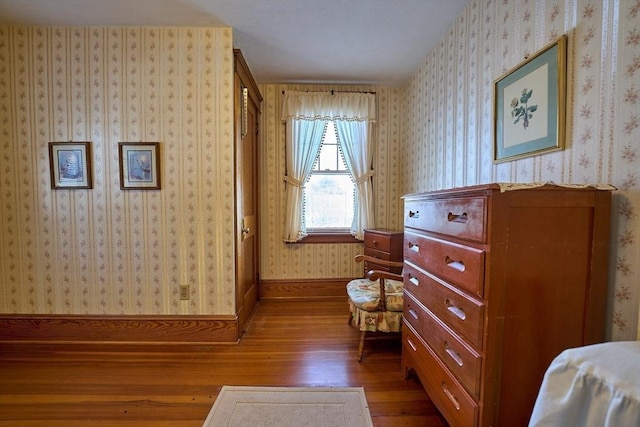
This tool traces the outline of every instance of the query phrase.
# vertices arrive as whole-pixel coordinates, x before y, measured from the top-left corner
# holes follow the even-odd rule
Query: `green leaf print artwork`
[[[515,119],[513,123],[516,124],[522,119],[523,123],[523,128],[526,130],[529,125],[529,121],[533,118],[533,114],[537,109],[538,105],[528,105],[528,104],[534,90],[529,90],[525,88],[522,93],[521,99],[515,98],[511,101],[511,109],[512,107],[511,115]]]

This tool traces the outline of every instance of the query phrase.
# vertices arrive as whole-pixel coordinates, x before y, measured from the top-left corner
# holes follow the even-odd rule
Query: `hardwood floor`
[[[378,427],[445,427],[446,423],[415,378],[404,379],[401,370],[401,354],[399,338],[368,341],[363,364],[356,361],[358,331],[348,326],[346,300],[295,301],[267,300],[259,303],[244,336],[238,344],[207,346],[151,346],[112,344],[34,344],[0,343],[0,426],[7,426],[201,426],[223,385],[364,387],[374,425]]]

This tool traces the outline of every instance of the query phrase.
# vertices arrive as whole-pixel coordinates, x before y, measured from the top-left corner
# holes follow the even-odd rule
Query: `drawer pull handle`
[[[412,218],[419,218],[419,211],[415,211],[415,212],[410,210],[409,213],[409,217]]]
[[[373,240],[373,246],[378,246],[378,241],[377,240]]]
[[[419,245],[411,243],[409,243],[409,249],[414,252],[419,253]]]
[[[410,277],[409,280],[409,282],[415,286],[419,286],[419,279],[416,277]]]
[[[449,222],[466,223],[468,220],[468,214],[465,212],[461,214],[455,214],[451,212],[448,213],[448,218],[447,218]]]
[[[446,255],[445,262],[447,266],[452,268],[461,272],[464,272],[466,268],[463,261],[456,261],[451,258],[447,256]]]
[[[415,345],[414,345],[410,339],[407,339],[408,346],[409,345],[412,349],[413,351],[417,351],[417,349]]]
[[[414,319],[418,320],[418,315],[416,311],[412,309],[410,309],[408,311],[409,313]]]
[[[449,311],[457,317],[462,320],[466,320],[466,314],[463,309],[460,308],[452,304],[451,303],[449,299],[444,300],[448,311]]]
[[[451,402],[454,406],[456,410],[460,410],[460,405],[457,398],[449,391],[444,382],[442,382],[441,385],[442,389]]]
[[[447,354],[461,367],[463,366],[463,361],[459,354],[452,349],[449,345],[445,340],[444,345],[444,347]]]

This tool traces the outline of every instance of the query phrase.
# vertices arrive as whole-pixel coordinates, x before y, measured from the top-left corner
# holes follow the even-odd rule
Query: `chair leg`
[[[359,357],[358,358],[358,362],[362,362],[363,360],[364,346],[366,334],[366,331],[361,331],[360,341],[359,344],[358,353]]]

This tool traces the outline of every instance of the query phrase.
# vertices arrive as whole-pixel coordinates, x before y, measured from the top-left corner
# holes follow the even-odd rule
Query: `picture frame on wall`
[[[141,142],[137,143],[129,142],[121,142],[119,145],[119,158],[120,188],[123,190],[159,190],[161,186],[160,171],[159,142]]]
[[[565,142],[566,112],[567,36],[563,35],[497,79],[494,83],[494,163],[505,162],[521,158],[564,149]]]
[[[90,142],[48,142],[49,154],[51,182],[51,189],[92,189],[92,183],[91,156],[90,146]]]

